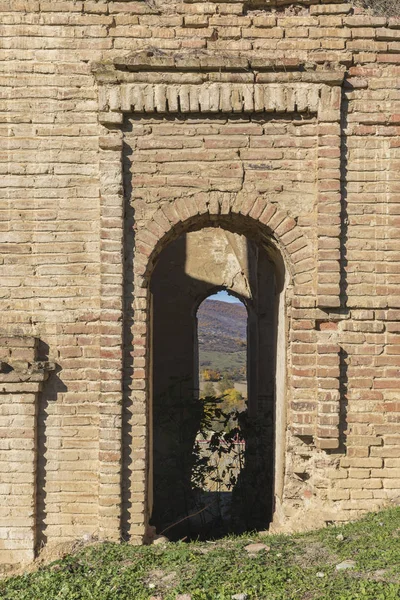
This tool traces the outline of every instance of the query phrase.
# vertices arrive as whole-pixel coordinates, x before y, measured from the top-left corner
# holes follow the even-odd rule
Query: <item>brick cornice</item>
[[[345,70],[344,66],[340,64],[330,64],[329,68],[310,61],[304,62],[296,58],[280,57],[276,59],[251,52],[235,54],[222,52],[218,54],[207,50],[180,52],[165,51],[150,47],[150,48],[115,58],[112,62],[97,62],[92,64],[92,71],[98,83],[117,83],[141,81],[140,73],[152,73],[153,81],[157,82],[157,74],[171,74],[163,77],[164,81],[174,83],[174,73],[195,73],[202,74],[201,81],[216,80],[215,74],[224,74],[223,81],[229,81],[229,73],[232,73],[232,81],[237,81],[237,74],[246,75],[246,81],[258,82],[260,73],[269,72],[274,75],[277,81],[292,81],[310,83],[324,83],[328,85],[340,85],[343,81]]]
[[[99,120],[104,125],[112,127],[122,125],[125,113],[163,114],[194,113],[228,114],[233,113],[318,113],[320,120],[330,122],[339,120],[340,116],[336,107],[332,112],[331,91],[341,87],[345,73],[342,66],[335,65],[328,69],[322,69],[315,64],[301,62],[291,59],[275,61],[258,56],[217,55],[204,51],[192,53],[175,53],[156,50],[151,48],[116,59],[111,63],[97,63],[91,66],[99,87]]]

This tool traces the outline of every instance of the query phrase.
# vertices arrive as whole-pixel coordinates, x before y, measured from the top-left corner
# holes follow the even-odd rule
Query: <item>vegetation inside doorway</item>
[[[249,418],[247,407],[247,308],[239,301],[233,303],[212,296],[201,304],[197,313],[197,353],[198,387],[189,392],[185,381],[179,381],[171,385],[166,395],[159,398],[160,407],[155,406],[155,431],[162,432],[169,445],[168,460],[164,452],[163,470],[158,470],[157,489],[167,489],[173,479],[175,483],[174,492],[177,504],[165,503],[161,521],[165,526],[156,530],[172,540],[216,539],[229,534],[264,528],[266,524],[264,520],[257,521],[254,505],[257,494],[257,482],[262,480],[263,461],[260,457],[261,452],[262,426]],[[179,513],[173,513],[178,502],[181,506]],[[218,348],[213,357],[211,348]]]
[[[151,277],[152,342],[151,347],[152,450],[151,459],[151,526],[172,540],[211,539],[231,533],[266,529],[272,520],[275,478],[275,393],[279,295],[281,290],[278,268],[267,248],[241,234],[213,226],[191,231],[170,242],[161,252]],[[218,292],[225,294],[223,301],[211,297]]]
[[[192,481],[197,493],[198,502],[204,512],[202,516],[205,529],[213,529],[214,535],[245,527],[237,513],[237,504],[244,500],[241,482],[245,466],[247,403],[248,394],[247,381],[247,310],[242,301],[224,290],[205,299],[197,310],[197,339],[198,351],[199,395],[203,410],[201,423],[194,447],[196,458],[195,467],[192,474]]]

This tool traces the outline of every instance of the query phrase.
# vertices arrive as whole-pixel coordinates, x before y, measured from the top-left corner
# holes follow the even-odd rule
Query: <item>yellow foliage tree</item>
[[[212,369],[204,369],[202,372],[202,376],[204,381],[211,381],[211,382],[215,381],[219,381],[221,378],[220,372]]]
[[[242,408],[243,402],[243,396],[239,391],[234,388],[226,389],[223,396],[223,401],[226,408],[231,409],[237,408]]]

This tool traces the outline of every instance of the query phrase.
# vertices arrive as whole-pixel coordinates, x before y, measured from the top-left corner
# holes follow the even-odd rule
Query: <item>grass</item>
[[[199,357],[200,369],[209,368],[222,372],[227,371],[229,372],[235,369],[246,366],[247,358],[247,354],[246,350],[231,353],[215,351],[206,351],[200,350]]]
[[[29,574],[0,581],[0,599],[8,600],[149,600],[152,596],[164,600],[175,600],[178,594],[190,594],[193,600],[231,600],[233,594],[245,593],[250,600],[398,600],[400,596],[400,507],[372,514],[357,522],[300,535],[284,536],[261,536],[257,534],[226,538],[217,542],[181,543],[143,547],[105,543],[88,546],[75,553]],[[270,547],[252,556],[245,551],[245,546],[252,541],[261,541]],[[347,570],[337,570],[336,565],[346,559],[355,560],[354,568]]]

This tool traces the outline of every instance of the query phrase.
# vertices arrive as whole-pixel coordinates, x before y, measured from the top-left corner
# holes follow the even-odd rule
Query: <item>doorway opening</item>
[[[247,236],[213,225],[185,233],[167,245],[161,253],[151,278],[152,333],[152,415],[151,423],[152,473],[151,524],[170,539],[213,539],[233,532],[266,529],[272,520],[274,496],[276,429],[276,389],[278,348],[278,318],[282,308],[282,275],[269,248]],[[218,343],[216,319],[219,308],[213,295],[221,291],[236,299],[235,303],[229,303],[226,312],[232,311],[230,336]],[[214,324],[204,330],[207,311]],[[229,320],[226,315],[220,315],[225,326]],[[232,363],[234,353],[238,363]]]
[[[202,418],[194,447],[196,459],[191,479],[197,490],[197,502],[201,511],[198,516],[203,534],[211,529],[214,535],[236,530],[239,524],[235,522],[237,501],[239,492],[239,479],[244,471],[246,443],[243,428],[247,412],[247,329],[248,313],[244,302],[235,295],[225,290],[212,294],[200,303],[196,314],[198,365],[199,397],[202,405]]]

